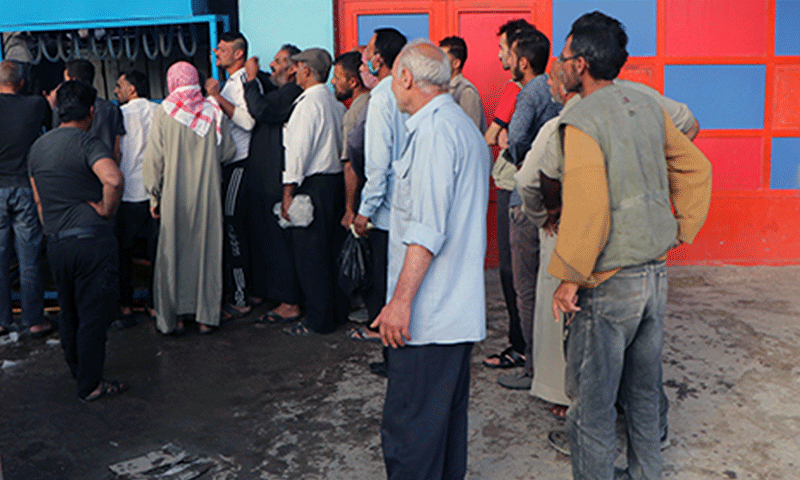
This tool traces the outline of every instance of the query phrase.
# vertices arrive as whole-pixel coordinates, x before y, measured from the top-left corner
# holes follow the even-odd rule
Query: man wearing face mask
[[[369,235],[373,267],[373,290],[365,296],[369,322],[374,320],[385,303],[389,220],[394,181],[392,169],[395,161],[400,158],[406,138],[405,121],[409,115],[401,113],[391,89],[391,73],[395,59],[407,41],[405,36],[393,28],[376,29],[362,56],[362,79],[369,80],[371,75],[380,81],[372,90],[365,125],[365,157],[364,170],[366,181],[362,190],[361,201],[354,223],[358,235]],[[373,228],[368,229],[369,222]]]

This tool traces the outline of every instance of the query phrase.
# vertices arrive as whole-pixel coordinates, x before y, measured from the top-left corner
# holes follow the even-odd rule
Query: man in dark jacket
[[[303,91],[294,81],[295,65],[289,57],[301,51],[291,44],[284,44],[270,64],[272,74],[260,71],[257,57],[250,58],[246,64],[245,98],[249,112],[256,121],[251,137],[249,173],[247,178],[250,209],[251,259],[255,293],[278,303],[277,307],[261,316],[257,321],[268,323],[285,323],[298,320],[300,313],[300,290],[292,252],[290,232],[281,228],[273,212],[273,206],[282,199],[282,174],[284,167],[283,136],[282,129],[291,112],[294,101]]]

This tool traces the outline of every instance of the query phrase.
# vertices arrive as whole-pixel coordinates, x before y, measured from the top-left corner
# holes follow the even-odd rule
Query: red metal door
[[[487,121],[491,122],[502,88],[510,77],[508,72],[503,71],[498,56],[498,41],[497,32],[500,26],[509,20],[523,18],[533,23],[550,38],[552,29],[552,13],[550,0],[519,1],[515,0],[499,0],[491,2],[483,2],[472,0],[418,0],[396,1],[356,0],[336,0],[336,23],[337,53],[347,51],[368,40],[368,32],[364,32],[363,23],[378,18],[380,26],[391,25],[394,18],[397,28],[410,37],[424,30],[423,25],[413,25],[414,21],[427,21],[428,38],[435,43],[447,36],[456,35],[463,37],[468,45],[468,57],[464,67],[464,76],[474,83],[481,94],[485,110]],[[498,262],[495,191],[492,187],[487,218],[488,236],[486,263],[487,268],[497,268]],[[363,27],[359,33],[360,22]]]

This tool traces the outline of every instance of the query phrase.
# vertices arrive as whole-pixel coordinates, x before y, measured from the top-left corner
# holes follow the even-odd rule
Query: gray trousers
[[[539,236],[538,227],[531,222],[522,211],[520,205],[510,208],[509,215],[509,230],[514,286],[516,292],[517,306],[519,314],[521,331],[525,344],[525,369],[527,373],[533,375],[533,327],[536,304],[536,289],[539,266]]]

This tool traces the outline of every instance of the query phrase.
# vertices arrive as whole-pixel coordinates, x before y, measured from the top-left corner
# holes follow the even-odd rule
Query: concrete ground
[[[276,327],[256,327],[250,317],[227,324],[213,336],[198,336],[194,328],[181,338],[162,337],[144,317],[134,329],[109,332],[106,376],[128,381],[132,388],[122,396],[89,404],[79,403],[55,336],[37,341],[23,334],[14,342],[8,335],[0,340],[0,455],[4,480],[69,479],[113,479],[107,466],[151,452],[169,443],[192,454],[222,459],[229,468],[203,473],[201,479],[385,479],[378,431],[386,381],[367,372],[366,363],[381,358],[378,345],[351,341],[342,333],[306,338],[289,338]],[[664,352],[664,379],[670,401],[670,448],[664,451],[665,479],[800,479],[800,267],[670,267],[670,288]],[[487,272],[488,338],[474,348],[470,412],[468,479],[570,479],[569,458],[549,448],[545,433],[562,425],[546,411],[548,405],[524,393],[505,390],[495,383],[500,372],[481,367],[481,359],[504,348],[507,323],[496,270]]]

